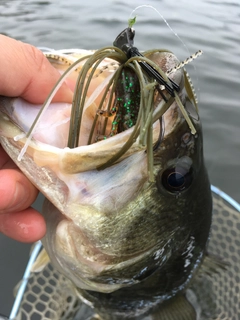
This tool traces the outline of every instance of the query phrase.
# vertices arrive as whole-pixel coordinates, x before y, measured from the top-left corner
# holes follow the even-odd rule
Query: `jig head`
[[[139,51],[134,45],[134,40],[135,32],[133,28],[127,27],[129,28],[124,29],[117,37],[113,43],[114,46],[122,50],[126,55],[128,59],[129,59],[136,56],[143,57],[143,56]],[[178,84],[177,84],[169,78],[168,77],[169,83],[165,81],[165,80],[151,65],[144,61],[139,61],[139,64],[146,74],[151,78],[155,79],[163,88],[167,90],[169,94],[173,97],[175,96],[174,91],[180,92],[180,88]]]

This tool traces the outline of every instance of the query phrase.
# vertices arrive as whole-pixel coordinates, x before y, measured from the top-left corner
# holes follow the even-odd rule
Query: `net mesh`
[[[227,264],[226,269],[218,273],[212,273],[210,277],[204,275],[198,278],[193,285],[192,289],[197,296],[201,307],[201,320],[215,319],[218,320],[240,320],[240,212],[236,210],[218,195],[213,194],[213,220],[211,237],[208,248],[209,252],[223,259]]]
[[[195,299],[196,308],[198,315],[198,320],[236,320],[240,319],[240,213],[218,195],[213,192],[213,203],[214,207],[213,216],[212,234],[208,249],[210,253],[220,257],[227,263],[227,268],[216,273],[212,273],[211,276],[203,274],[195,279],[187,294],[191,302]],[[42,272],[31,274],[21,304],[16,320],[43,320],[47,319],[56,320],[79,319],[83,320],[92,319],[92,310],[77,298],[73,284],[61,275],[49,264]]]
[[[29,279],[23,298],[16,320],[45,320],[49,319],[54,320],[63,320],[74,319],[76,315],[80,314],[86,316],[84,319],[88,319],[86,317],[92,313],[88,306],[82,303],[77,296],[73,285],[70,281],[53,268],[51,264],[48,264],[46,268],[41,272],[37,273],[32,273]]]

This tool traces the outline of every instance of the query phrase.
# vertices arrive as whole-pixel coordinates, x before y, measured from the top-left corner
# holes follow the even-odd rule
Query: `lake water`
[[[0,1],[0,33],[34,45],[48,47],[56,49],[67,48],[75,48],[96,49],[110,45],[116,37],[127,25],[127,21],[131,12],[136,6],[147,4],[155,7],[164,17],[185,44],[185,46],[167,26],[156,12],[148,7],[136,11],[137,18],[135,44],[140,50],[147,50],[153,48],[166,48],[173,51],[181,61],[199,49],[204,51],[203,55],[194,62],[195,68],[190,66],[189,70],[199,96],[200,113],[203,125],[205,157],[207,166],[212,184],[218,186],[240,203],[239,181],[240,161],[240,43],[240,0],[197,0],[193,1],[181,0],[176,0],[120,1],[116,0],[94,1],[64,0],[52,1],[28,1]],[[0,235],[0,313],[9,314],[13,300],[12,290],[15,284],[21,279],[28,257],[29,245],[21,244]]]

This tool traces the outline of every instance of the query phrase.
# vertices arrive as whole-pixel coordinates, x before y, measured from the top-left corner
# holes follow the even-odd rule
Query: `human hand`
[[[21,97],[32,103],[38,104],[43,103],[52,88],[59,78],[59,72],[55,70],[44,56],[41,51],[32,46],[1,35],[0,36],[0,58],[1,62],[0,77],[0,95],[12,97]],[[37,197],[38,191],[22,173],[5,152],[0,144],[0,232],[16,240],[24,242],[33,242],[42,238],[46,231],[45,221],[39,212],[30,207]],[[72,98],[72,93],[65,84],[63,85],[54,98],[54,102],[71,102]]]

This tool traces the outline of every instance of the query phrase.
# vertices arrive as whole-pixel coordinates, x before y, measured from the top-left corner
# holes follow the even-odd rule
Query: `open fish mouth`
[[[156,273],[159,277],[164,270],[174,273],[178,264],[179,280],[174,275],[172,283],[162,285],[168,295],[186,285],[201,262],[208,239],[211,221],[211,193],[202,155],[202,140],[196,100],[188,75],[171,52],[155,50],[129,58],[119,47],[109,47],[94,52],[78,50],[70,53],[51,52],[46,54],[50,61],[63,75],[43,107],[30,105],[21,99],[2,98],[0,102],[0,123],[1,143],[10,156],[27,176],[47,198],[43,211],[47,224],[47,233],[42,242],[54,265],[80,288],[106,293],[147,281]],[[64,80],[75,90],[73,104],[50,104],[51,97]],[[156,78],[149,74],[149,65],[151,72],[157,72]],[[159,286],[157,295],[161,295],[163,288]],[[199,199],[199,188],[204,191]]]

